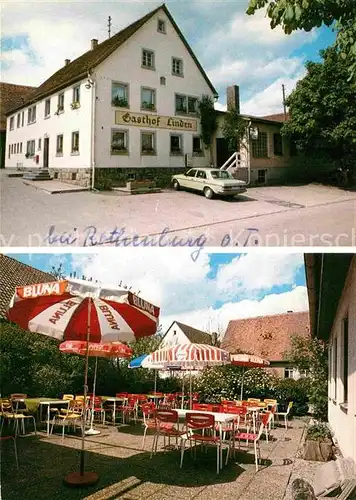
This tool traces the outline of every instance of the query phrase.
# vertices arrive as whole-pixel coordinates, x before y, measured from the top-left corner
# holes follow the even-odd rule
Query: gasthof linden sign
[[[173,117],[130,112],[124,111],[115,111],[115,124],[120,125],[124,125],[154,128],[160,128],[185,131],[197,131],[197,120],[193,119],[182,118],[174,116]]]

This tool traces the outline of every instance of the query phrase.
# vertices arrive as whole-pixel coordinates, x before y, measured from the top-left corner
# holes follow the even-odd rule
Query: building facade
[[[208,333],[194,328],[190,326],[177,321],[174,321],[167,330],[160,344],[159,348],[172,347],[177,345],[194,343],[201,344],[207,344],[212,345],[212,341],[213,337]]]
[[[6,168],[30,169],[36,167],[46,168],[54,178],[89,186],[93,183],[94,171],[111,168],[131,169],[158,167],[184,168],[188,166],[206,166],[208,153],[203,147],[200,137],[200,124],[197,105],[203,95],[214,97],[217,93],[166,7],[161,6],[100,44],[94,39],[91,43],[91,49],[74,61],[66,60],[64,66],[41,85],[25,105],[18,106],[7,116],[7,129]]]
[[[328,420],[342,453],[345,458],[351,457],[356,462],[356,256],[352,254],[306,254],[305,259],[311,322],[311,331],[313,335],[327,342],[329,347],[328,396]]]

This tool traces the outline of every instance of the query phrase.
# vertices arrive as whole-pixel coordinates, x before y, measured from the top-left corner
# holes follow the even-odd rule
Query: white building
[[[350,457],[356,462],[356,258],[355,254],[329,254],[306,254],[305,259],[312,334],[329,342],[328,419],[342,453],[345,458]]]
[[[207,344],[212,345],[212,337],[210,334],[179,322],[175,320],[170,326],[162,339],[159,348],[172,347],[177,345],[194,343],[203,344]]]
[[[217,93],[165,5],[162,5],[102,43],[92,39],[90,50],[72,62],[66,59],[65,65],[35,90],[26,102],[7,113],[6,167],[29,170],[38,167],[48,168],[54,178],[89,186],[94,170],[114,168],[207,166],[210,160],[200,140],[200,123],[197,113],[198,100],[204,95],[217,98]]]

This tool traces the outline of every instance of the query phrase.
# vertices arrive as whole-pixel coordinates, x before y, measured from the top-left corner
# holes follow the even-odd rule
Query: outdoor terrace
[[[86,438],[86,470],[93,470],[99,474],[100,480],[95,486],[81,489],[71,489],[63,484],[63,477],[69,472],[79,470],[79,450],[81,445],[80,436],[66,435],[63,442],[60,434],[52,434],[49,438],[45,432],[39,431],[37,437],[32,434],[17,439],[19,458],[19,469],[16,468],[11,441],[4,443],[2,454],[2,500],[33,498],[37,500],[62,499],[112,500],[118,498],[129,500],[148,498],[153,500],[190,499],[208,499],[291,500],[290,485],[295,476],[310,480],[319,464],[298,459],[306,420],[296,418],[290,421],[287,431],[282,425],[272,429],[270,442],[261,441],[261,455],[263,462],[256,473],[253,449],[251,442],[248,452],[238,452],[221,471],[219,475],[216,474],[215,450],[209,446],[206,454],[198,448],[196,460],[186,451],[183,468],[179,468],[180,453],[175,450],[163,451],[163,438],[159,442],[157,454],[150,458],[153,435],[149,433],[146,439],[145,450],[141,450],[143,430],[141,422],[134,425],[96,425],[102,434]]]

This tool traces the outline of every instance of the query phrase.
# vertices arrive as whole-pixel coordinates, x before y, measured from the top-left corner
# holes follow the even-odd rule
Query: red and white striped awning
[[[270,365],[269,361],[254,355],[244,354],[231,354],[231,364],[237,366],[247,367],[251,368],[258,367],[265,367]]]
[[[214,346],[203,344],[183,344],[175,346],[163,348],[154,352],[150,355],[153,363],[158,363],[164,365],[166,369],[175,368],[190,370],[197,370],[202,369],[208,366],[216,366],[230,363],[230,356],[228,352],[224,350]]]
[[[53,282],[36,284],[17,288],[7,314],[9,320],[30,331],[44,334],[60,340],[87,340],[87,334],[89,330],[89,341],[97,343],[102,342],[130,342],[142,337],[153,335],[157,330],[159,314],[159,308],[128,291],[101,287],[93,283],[79,280],[63,280]]]

